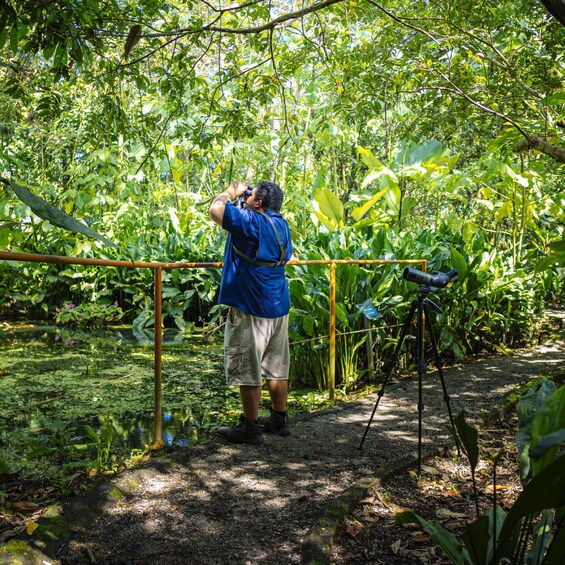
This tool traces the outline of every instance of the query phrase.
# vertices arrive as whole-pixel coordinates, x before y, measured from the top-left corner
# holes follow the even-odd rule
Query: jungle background
[[[430,270],[458,269],[458,279],[438,297],[444,310],[435,317],[439,347],[446,362],[467,359],[479,353],[505,353],[538,340],[544,307],[561,305],[565,291],[565,191],[563,185],[565,115],[564,8],[562,1],[476,2],[381,2],[361,0],[213,2],[201,1],[109,0],[0,1],[0,249],[32,253],[145,261],[222,261],[224,235],[208,216],[208,202],[232,180],[274,180],[285,189],[284,213],[291,226],[296,255],[301,259],[426,259]],[[72,329],[127,322],[140,332],[154,327],[151,271],[3,261],[0,265],[0,301],[4,330],[16,320],[49,322]],[[414,286],[404,282],[399,266],[352,266],[337,269],[337,385],[344,395],[369,383],[373,364],[386,357],[413,298]],[[291,294],[292,387],[324,393],[328,385],[329,270],[297,265],[287,269]],[[164,325],[185,332],[212,335],[222,328],[223,311],[215,302],[220,274],[218,269],[164,272]],[[94,230],[89,238],[68,229],[71,217]],[[99,454],[104,452],[105,438],[92,432]],[[75,333],[60,341],[72,346]],[[62,214],[49,217],[50,205]],[[13,470],[5,461],[1,472]]]

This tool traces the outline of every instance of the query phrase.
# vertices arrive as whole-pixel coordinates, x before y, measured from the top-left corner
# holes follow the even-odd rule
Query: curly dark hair
[[[261,181],[256,186],[256,192],[255,197],[262,201],[263,208],[277,212],[279,212],[282,206],[284,195],[283,190],[275,183],[267,181]]]

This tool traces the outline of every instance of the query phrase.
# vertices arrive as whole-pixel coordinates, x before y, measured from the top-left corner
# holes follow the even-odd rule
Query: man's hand
[[[215,197],[212,202],[209,209],[209,215],[218,225],[222,226],[223,217],[226,204],[228,201],[232,201],[243,194],[247,190],[248,186],[247,184],[241,181],[235,181],[229,184],[227,189]]]
[[[249,187],[250,186],[246,183],[241,181],[234,181],[229,185],[228,189],[232,189],[236,192],[236,197],[238,197],[244,194],[245,192]]]

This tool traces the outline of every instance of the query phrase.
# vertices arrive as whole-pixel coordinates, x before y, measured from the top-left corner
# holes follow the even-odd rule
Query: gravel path
[[[232,445],[218,442],[181,451],[150,463],[144,468],[124,473],[110,485],[72,501],[65,509],[65,514],[76,526],[70,539],[61,542],[47,554],[53,564],[105,563],[112,564],[287,564],[301,563],[304,541],[317,523],[324,509],[342,493],[369,480],[400,460],[417,452],[418,388],[416,378],[393,384],[385,391],[362,449],[358,446],[377,397],[372,397],[318,413],[291,420],[292,434],[285,438],[269,435],[262,446]],[[477,421],[503,405],[509,394],[537,375],[550,375],[564,371],[565,341],[557,339],[511,357],[492,359],[443,370],[454,416],[464,407],[469,420]],[[430,369],[424,379],[423,447],[425,453],[449,440],[444,426],[449,423],[438,372]],[[102,511],[96,520],[88,509],[95,506]]]

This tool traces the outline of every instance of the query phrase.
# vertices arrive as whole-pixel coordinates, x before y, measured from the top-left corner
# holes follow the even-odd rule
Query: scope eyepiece
[[[435,271],[431,273],[431,274],[408,267],[403,270],[403,278],[407,281],[416,283],[420,285],[438,288],[445,288],[450,282],[450,281],[458,275],[458,271],[456,269],[452,269],[446,273]]]

